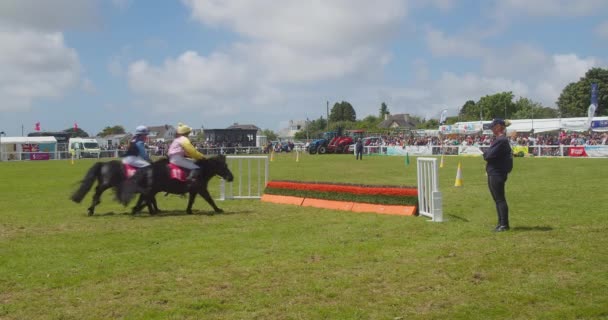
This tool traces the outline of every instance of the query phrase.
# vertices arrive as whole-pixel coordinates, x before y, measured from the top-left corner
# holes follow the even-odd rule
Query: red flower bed
[[[417,188],[382,187],[364,186],[320,183],[308,183],[285,181],[270,181],[266,186],[270,188],[300,190],[306,190],[322,192],[328,192],[345,193],[367,195],[375,195],[377,194],[393,196],[418,196]]]

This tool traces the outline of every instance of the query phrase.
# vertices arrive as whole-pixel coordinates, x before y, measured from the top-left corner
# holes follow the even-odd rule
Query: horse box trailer
[[[101,150],[97,140],[93,138],[69,138],[69,152],[75,156],[79,158],[87,158],[85,157],[94,158],[99,158]]]

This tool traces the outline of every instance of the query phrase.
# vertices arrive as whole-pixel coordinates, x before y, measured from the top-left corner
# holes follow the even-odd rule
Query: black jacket
[[[505,136],[500,136],[495,139],[490,146],[484,153],[483,156],[487,163],[486,167],[486,171],[489,176],[494,175],[505,175],[511,172],[513,165],[513,157],[512,152],[509,141]]]

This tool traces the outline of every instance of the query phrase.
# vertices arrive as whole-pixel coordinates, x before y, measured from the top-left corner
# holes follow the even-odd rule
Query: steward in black
[[[506,136],[506,124],[504,120],[500,119],[494,119],[491,125],[491,129],[496,138],[487,150],[483,154],[484,160],[487,162],[486,167],[486,171],[488,179],[488,186],[493,199],[495,203],[498,216],[498,223],[495,229],[498,232],[506,231],[510,229],[508,215],[509,217],[509,211],[505,196],[505,185],[509,174],[513,167],[513,160],[512,151],[508,140]]]

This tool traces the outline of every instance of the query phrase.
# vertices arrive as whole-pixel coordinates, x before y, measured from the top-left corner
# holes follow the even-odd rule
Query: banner
[[[30,156],[30,160],[49,160],[50,158],[50,154],[48,153],[31,153]]]
[[[592,83],[591,86],[591,104],[597,106],[598,106],[598,84],[596,83]]]
[[[443,125],[445,122],[447,118],[447,109],[444,109],[441,114],[440,119],[440,125]]]
[[[608,157],[608,145],[588,145],[590,146],[585,146],[585,152],[588,157]]]
[[[596,105],[595,104],[591,104],[588,109],[587,127],[587,128],[591,128],[591,125],[594,114],[596,109]]]
[[[587,155],[585,151],[585,147],[583,146],[579,146],[575,147],[570,147],[568,153],[569,156],[572,157],[586,157]]]
[[[413,156],[421,156],[432,155],[432,148],[428,146],[408,146],[404,147],[394,146],[388,146],[387,149],[387,155],[398,155],[405,156],[410,154]]]

